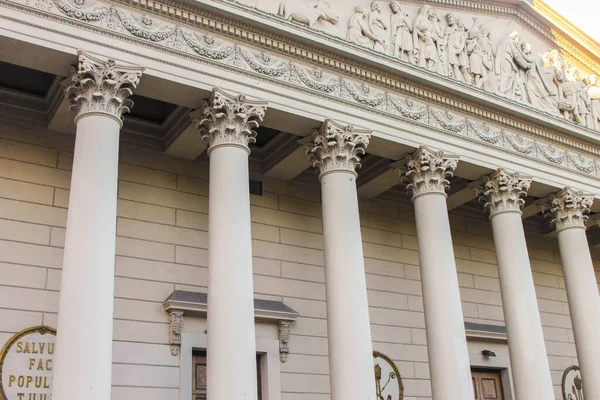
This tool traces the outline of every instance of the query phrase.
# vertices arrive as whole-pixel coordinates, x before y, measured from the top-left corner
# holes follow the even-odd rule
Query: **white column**
[[[419,252],[430,371],[433,399],[438,400],[470,400],[474,398],[465,330],[455,261],[447,207],[445,190],[448,186],[447,178],[453,174],[458,162],[458,156],[444,154],[443,152],[421,147],[404,161],[392,164],[401,179],[409,181],[408,189],[412,191],[412,200],[414,204]]]
[[[483,177],[484,184],[477,189],[480,200],[485,201],[485,207],[490,213],[497,259],[503,307],[508,339],[509,351],[516,399],[529,399],[554,400],[554,393],[534,284],[522,221],[521,209],[532,179],[521,176],[517,173],[510,173],[501,168],[491,175]]]
[[[209,141],[210,170],[209,193],[209,244],[208,275],[207,391],[209,400],[236,399],[254,400],[257,396],[257,383],[251,231],[248,156],[250,152],[248,145],[255,142],[256,134],[253,130],[264,117],[267,103],[260,101],[249,101],[242,95],[232,95],[214,88],[211,100],[191,115],[203,138]]]
[[[57,400],[108,400],[111,395],[112,345],[113,333],[113,308],[119,141],[122,113],[128,112],[133,103],[128,98],[139,81],[143,68],[116,65],[114,61],[101,60],[79,51],[79,63],[65,91],[71,103],[71,109],[77,111],[76,122],[76,139],[70,193],[63,264],[61,281],[53,385],[53,398]]]
[[[314,133],[312,142],[303,146],[314,166],[320,169],[323,221],[329,354],[331,392],[332,400],[376,400],[376,394],[370,325],[356,182],[357,175],[355,171],[360,165],[360,156],[364,154],[369,141],[370,131],[356,129],[327,120],[318,132]]]
[[[593,196],[571,188],[566,188],[556,194],[551,196],[543,207],[544,211],[553,218],[553,223],[556,228],[563,267],[571,317],[579,365],[582,376],[584,395],[586,399],[600,399],[600,298],[584,225],[593,202]]]

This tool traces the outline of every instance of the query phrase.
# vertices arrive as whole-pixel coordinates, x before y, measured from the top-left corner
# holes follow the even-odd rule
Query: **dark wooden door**
[[[473,388],[475,395],[475,400],[504,400],[502,389],[500,371],[478,370],[473,370],[472,373]]]

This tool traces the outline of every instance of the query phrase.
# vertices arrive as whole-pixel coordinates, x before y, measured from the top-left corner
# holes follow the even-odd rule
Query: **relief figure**
[[[454,13],[451,12],[446,15],[447,26],[444,35],[444,46],[446,49],[448,60],[449,75],[464,82],[470,83],[471,79],[468,70],[468,61],[466,51],[466,34],[461,21],[460,25]]]
[[[409,19],[407,14],[402,13],[402,11],[399,2],[394,0],[390,4],[392,12],[390,27],[391,31],[391,41],[393,56],[398,58],[404,61],[411,62],[413,53],[413,27],[412,23]]]
[[[434,28],[431,20],[433,15],[430,5],[424,5],[420,10],[415,20],[413,32],[413,39],[415,64],[422,66],[434,71],[436,70],[437,57],[437,46],[434,37]]]
[[[491,34],[488,28],[482,25],[480,29],[479,42],[482,56],[481,58],[482,64],[485,69],[487,78],[484,81],[484,89],[493,92],[498,92],[498,83],[495,68],[495,62],[496,54],[492,45]]]
[[[483,53],[479,43],[480,35],[480,29],[477,25],[477,18],[474,18],[473,27],[469,30],[466,42],[466,49],[470,67],[468,67],[473,79],[472,83],[477,87],[484,88],[487,77],[487,72],[483,64]]]
[[[317,0],[311,4],[303,4],[299,2],[290,0],[285,0],[280,2],[277,15],[286,19],[292,21],[312,27],[320,20],[326,21],[332,24],[337,24],[339,17],[334,11],[328,1],[324,0]]]
[[[522,43],[520,49],[524,58],[528,64],[528,68],[524,70],[523,78],[524,88],[524,97],[529,104],[541,110],[556,114],[557,112],[557,88],[551,76],[549,70],[544,67],[544,60],[540,57],[535,57],[532,53],[532,47],[530,43]]]
[[[558,83],[558,107],[561,113],[564,118],[584,125],[584,121],[579,111],[578,103],[579,93],[581,89],[579,82],[567,81],[563,70],[556,70],[555,75],[556,80]]]
[[[600,130],[600,87],[597,86],[597,77],[594,75],[589,75],[583,80],[586,84],[586,89],[587,93],[590,98],[591,105],[592,119],[592,128],[596,130]]]
[[[376,43],[385,48],[385,41],[374,33],[370,28],[368,23],[367,23],[364,18],[370,14],[370,10],[367,7],[355,6],[355,12],[351,17],[348,23],[347,40],[351,42],[371,49],[375,49]]]
[[[388,28],[385,22],[380,18],[381,7],[377,1],[373,1],[371,4],[371,10],[368,15],[367,20],[369,29],[373,34],[379,38],[383,38],[383,32],[381,31],[386,31]],[[384,40],[379,41],[374,41],[374,49],[380,51],[385,51],[386,44]]]
[[[522,70],[529,68],[529,64],[525,59],[521,51],[518,46],[520,39],[518,32],[513,32],[501,41],[497,52],[495,69],[499,79],[498,82],[499,83],[498,92],[512,99],[522,100],[524,95],[523,92],[523,77]]]

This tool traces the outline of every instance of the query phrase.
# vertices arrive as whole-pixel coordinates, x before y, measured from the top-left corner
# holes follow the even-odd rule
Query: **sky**
[[[545,0],[543,1],[595,40],[600,43],[600,0]]]

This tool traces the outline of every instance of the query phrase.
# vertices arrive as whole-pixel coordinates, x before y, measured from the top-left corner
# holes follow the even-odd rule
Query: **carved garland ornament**
[[[264,101],[250,101],[243,95],[235,95],[229,94],[215,87],[209,102],[204,101],[199,109],[189,114],[204,140],[209,140],[210,145],[208,152],[219,146],[239,146],[250,152],[248,145],[256,142],[256,129],[264,117],[268,103]]]
[[[65,89],[65,93],[70,103],[70,109],[78,113],[76,119],[88,113],[98,113],[107,114],[117,119],[121,122],[123,113],[129,112],[134,102],[128,98],[137,86],[144,69],[140,67],[117,65],[114,60],[104,61],[79,50],[79,61],[77,70],[72,67],[72,76]]]
[[[345,99],[363,107],[373,108],[377,103],[359,96],[346,98],[347,90],[339,90],[343,81],[356,87],[363,87],[359,81],[353,82],[341,75],[325,75],[321,69],[302,65],[293,61],[285,60],[291,73],[284,73],[282,64],[255,58],[249,65],[236,48],[242,49],[232,41],[226,43],[217,39],[210,33],[202,33],[197,28],[193,31],[185,30],[174,24],[157,23],[145,14],[137,14],[125,9],[121,10],[98,1],[82,0],[49,0],[45,2],[30,0],[0,0],[0,3],[26,11],[32,12],[32,8],[39,10],[33,12],[48,17],[47,13],[66,16],[71,19],[80,21],[79,26],[105,34],[107,29],[127,39],[127,34],[168,52],[193,54],[204,58],[208,62],[233,66],[242,70],[251,69],[271,81],[283,82],[309,89],[322,96]],[[397,119],[421,122],[458,136],[467,137],[513,152],[581,173],[598,176],[599,172],[596,160],[561,146],[556,152],[542,151],[537,144],[549,145],[549,143],[494,127],[479,129],[468,117],[466,128],[464,117],[445,118],[446,110],[435,110],[430,106],[396,95],[395,89],[384,90],[388,102],[385,111]],[[480,109],[474,109],[450,99],[451,103],[466,111],[507,123],[519,129],[525,129],[551,140],[564,140],[551,133],[537,129],[503,118]],[[400,82],[390,80],[390,85],[403,91],[434,100],[438,96]],[[570,147],[574,146],[583,151],[593,152],[594,148],[567,141]],[[155,2],[153,8],[163,9],[165,5]],[[272,66],[277,65],[277,69],[261,68],[261,64]],[[337,69],[337,61],[333,64],[329,60],[326,64]],[[558,68],[563,68],[560,60],[554,62]],[[249,45],[245,51],[253,51]],[[561,157],[564,150],[568,156]],[[144,4],[146,0],[141,0],[140,6]],[[20,3],[28,5],[24,9]],[[405,102],[410,108],[403,107]],[[275,59],[274,54],[268,57]]]
[[[551,224],[554,225],[557,231],[568,228],[575,227],[585,228],[585,224],[588,219],[589,212],[594,200],[593,195],[584,194],[582,191],[568,187],[555,194],[549,196],[540,206],[541,211],[545,214],[545,216],[551,219]]]
[[[452,177],[455,170],[458,164],[459,156],[446,154],[442,151],[436,151],[422,146],[414,153],[406,156],[406,159],[392,164],[391,166],[402,181],[408,181],[407,189],[412,193],[413,200],[421,195],[431,193],[440,193],[445,195],[445,190],[449,188],[449,183],[448,178]]]
[[[338,171],[350,172],[356,176],[356,169],[360,168],[361,156],[365,154],[370,138],[371,131],[365,130],[357,129],[350,125],[345,126],[331,120],[326,120],[319,130],[314,132],[312,136],[313,140],[302,147],[308,156],[314,168],[319,168],[320,172],[320,179],[326,174],[331,172]]]
[[[480,201],[484,202],[484,208],[490,212],[490,218],[498,213],[507,212],[520,212],[525,202],[522,197],[526,196],[533,178],[521,176],[518,172],[511,173],[501,168],[497,170],[491,175],[482,177],[484,184],[474,189]]]

